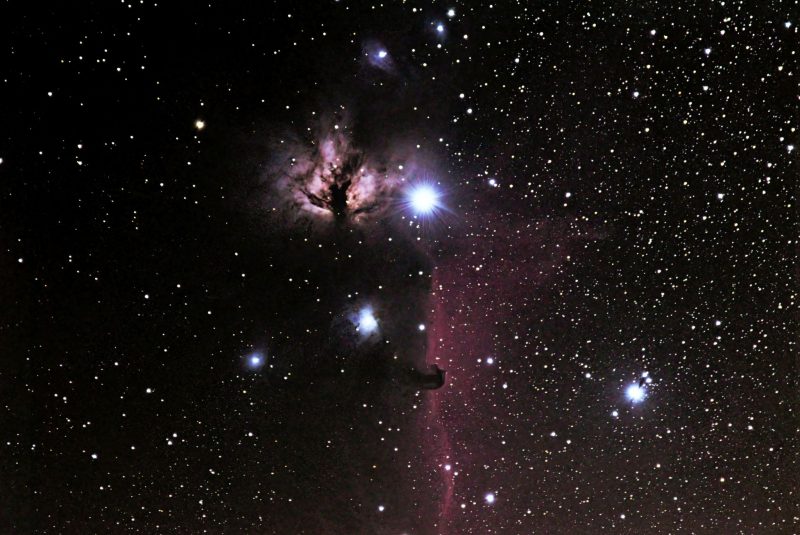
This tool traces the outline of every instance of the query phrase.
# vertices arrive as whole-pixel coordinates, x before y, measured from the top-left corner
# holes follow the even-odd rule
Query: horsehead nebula
[[[299,2],[195,2],[170,10],[167,2],[124,2],[74,9],[68,2],[22,3],[9,20],[3,86],[13,95],[0,138],[0,297],[6,313],[1,322],[0,533],[204,533],[298,535],[482,535],[632,533],[798,533],[797,358],[796,197],[798,143],[794,52],[800,29],[792,2],[654,2],[592,2],[590,11],[564,2]]]

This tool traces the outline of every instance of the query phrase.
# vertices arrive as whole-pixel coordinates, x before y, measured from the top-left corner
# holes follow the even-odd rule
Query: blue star
[[[626,391],[626,395],[631,402],[637,403],[643,400],[646,396],[646,392],[644,387],[636,383],[633,383],[627,387]]]
[[[422,184],[412,188],[408,193],[408,200],[413,211],[418,215],[430,215],[440,206],[439,201],[439,193],[431,186],[427,184]]]
[[[247,364],[249,368],[255,370],[259,369],[263,366],[264,362],[264,357],[259,353],[252,353],[247,359]]]
[[[366,306],[359,311],[357,319],[357,330],[363,335],[367,336],[375,332],[378,328],[378,323],[372,308],[368,306]]]

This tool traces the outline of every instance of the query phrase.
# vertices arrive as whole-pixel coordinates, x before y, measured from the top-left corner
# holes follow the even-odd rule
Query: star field
[[[600,533],[789,534],[800,532],[798,497],[797,239],[798,5],[796,1],[690,3],[356,2],[351,1],[172,4],[125,0],[115,4],[5,7],[0,146],[0,275],[2,362],[0,369],[0,533],[197,533],[421,535]]]

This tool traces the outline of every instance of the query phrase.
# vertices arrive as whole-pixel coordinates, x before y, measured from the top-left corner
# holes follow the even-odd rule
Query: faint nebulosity
[[[598,533],[785,534],[798,533],[797,228],[797,2],[600,4],[453,2],[209,4],[185,6],[124,2],[118,4],[6,10],[0,174],[0,296],[2,303],[0,533],[208,533],[418,535]]]

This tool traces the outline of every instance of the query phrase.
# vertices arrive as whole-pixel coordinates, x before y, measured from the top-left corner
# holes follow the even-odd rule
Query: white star
[[[376,331],[378,327],[378,322],[371,307],[368,306],[363,308],[359,311],[357,322],[357,330],[364,335],[368,335]]]
[[[626,396],[634,403],[642,401],[645,397],[646,393],[644,388],[639,386],[639,385],[635,383],[628,386],[626,390]]]
[[[265,359],[263,355],[259,352],[255,352],[247,357],[247,365],[251,370],[256,370],[262,367],[265,363]]]
[[[439,194],[429,185],[424,184],[415,187],[410,191],[408,197],[412,208],[418,215],[426,215],[432,213],[438,206]]]

